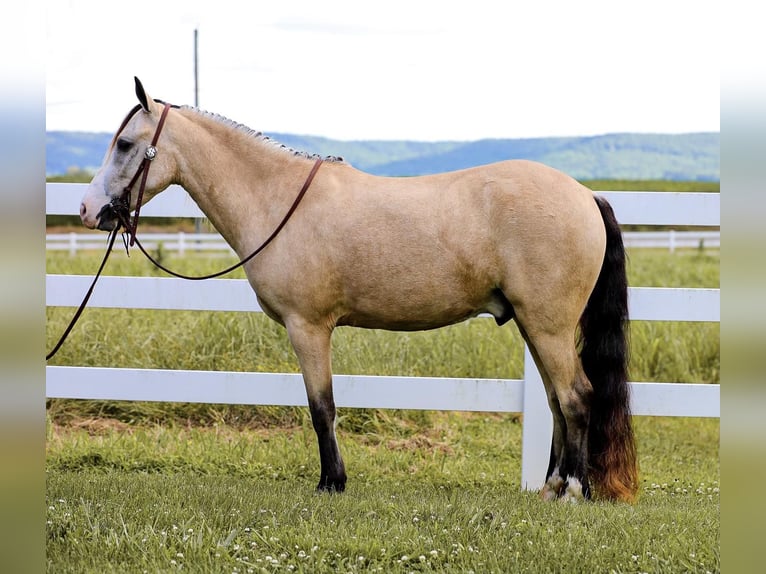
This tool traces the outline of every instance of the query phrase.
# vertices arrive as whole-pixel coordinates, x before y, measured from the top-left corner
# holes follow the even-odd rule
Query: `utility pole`
[[[198,29],[194,28],[194,48],[193,52],[194,60],[194,104],[195,108],[199,108],[199,101],[198,94],[199,96],[198,83]],[[202,220],[199,218],[195,218],[195,233],[200,234],[201,232],[201,224]]]
[[[194,103],[195,107],[199,107],[198,96],[198,29],[195,28],[194,31]]]

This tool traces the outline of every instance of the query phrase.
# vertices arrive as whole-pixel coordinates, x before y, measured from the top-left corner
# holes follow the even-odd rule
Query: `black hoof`
[[[336,493],[340,493],[344,492],[346,480],[345,477],[341,479],[336,479],[322,478],[317,486],[317,491],[320,492]]]

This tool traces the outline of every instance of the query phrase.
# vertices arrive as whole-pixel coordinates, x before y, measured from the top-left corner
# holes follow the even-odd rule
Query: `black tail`
[[[627,365],[628,361],[628,289],[626,271],[626,257],[620,229],[610,204],[603,198],[595,196],[606,230],[606,251],[599,277],[580,321],[581,335],[581,358],[584,370],[594,389],[589,428],[589,471],[597,493],[605,498],[632,501],[635,497],[638,487],[637,457],[631,420]]]

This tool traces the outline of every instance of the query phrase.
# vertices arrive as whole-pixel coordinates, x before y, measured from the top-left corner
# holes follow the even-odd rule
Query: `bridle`
[[[150,165],[157,155],[157,144],[169,110],[174,106],[164,102],[164,107],[154,135],[150,144],[146,149],[142,160],[134,175],[119,197],[113,199],[99,211],[98,216],[117,220],[117,224],[110,232],[107,249],[100,266],[83,300],[63,334],[53,349],[46,356],[46,361],[55,355],[64,342],[84,310],[111,252],[117,234],[121,226],[125,228],[125,232],[130,237],[129,246],[137,245],[142,253],[158,268],[173,276],[188,280],[204,280],[222,276],[244,265],[266,248],[279,233],[294,213],[310,186],[323,161],[322,158],[317,158],[303,185],[288,211],[274,230],[255,250],[237,263],[218,272],[202,276],[188,276],[169,269],[154,259],[146,250],[136,236],[139,216]],[[132,222],[130,218],[130,197],[132,189],[140,178],[136,205]],[[133,112],[125,118],[114,138],[114,142],[132,117]],[[128,249],[128,240],[124,244]]]
[[[165,103],[157,126],[151,142],[146,148],[143,158],[131,180],[124,189],[120,197],[113,199],[99,211],[98,217],[108,216],[112,219],[117,219],[119,223],[125,227],[127,233],[130,237],[129,246],[133,246],[135,242],[139,216],[150,165],[157,155],[157,144],[168,113],[172,105]],[[130,214],[131,192],[139,178],[141,178],[133,220],[130,222]],[[115,142],[132,116],[128,115],[115,136]]]

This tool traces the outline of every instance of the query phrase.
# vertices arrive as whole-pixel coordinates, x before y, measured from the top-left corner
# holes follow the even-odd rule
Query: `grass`
[[[49,425],[47,479],[47,559],[50,572],[285,572],[437,571],[634,572],[718,571],[718,421],[636,418],[643,473],[643,492],[636,506],[598,502],[585,505],[543,503],[535,494],[519,490],[518,472],[521,426],[513,416],[442,413],[432,415],[432,427],[389,436],[342,433],[340,439],[349,468],[350,486],[344,495],[319,495],[312,492],[317,474],[314,437],[310,425],[276,431],[242,431],[225,427],[135,426],[100,423],[77,428]]]
[[[103,309],[88,309],[64,346],[50,364],[71,365],[274,372],[298,372],[298,364],[283,328],[261,314]],[[514,324],[499,328],[489,319],[478,319],[431,332],[401,333],[339,328],[333,338],[333,364],[335,373],[450,377],[521,378],[523,371],[523,343]],[[720,379],[719,324],[698,323],[633,322],[631,328],[631,380],[718,383]],[[718,252],[680,251],[674,254],[658,250],[633,250],[628,261],[631,285],[656,286],[718,287]],[[55,417],[72,418],[79,409],[81,416],[107,415],[128,421],[140,416],[142,408],[152,420],[159,420],[171,410],[179,419],[206,422],[217,420],[231,424],[256,423],[261,415],[240,407],[185,405],[155,406],[135,403],[125,404],[91,402],[51,401],[49,411]],[[72,258],[62,253],[48,253],[47,268],[50,273],[89,274],[97,267],[100,257],[97,253]],[[136,252],[129,258],[118,251],[107,267],[107,274],[150,275],[154,269]],[[227,264],[229,259],[188,256],[184,258],[170,257],[168,263],[182,272],[204,274]],[[48,308],[48,349],[71,318],[72,309]],[[265,425],[301,418],[295,410],[275,408],[265,413]]]
[[[521,422],[519,415],[342,409],[337,431],[350,478],[345,495],[317,495],[313,488],[318,477],[316,441],[306,409],[297,408],[48,400],[46,455],[46,552],[49,572],[445,572],[719,572],[719,420],[635,417],[642,487],[635,506],[602,502],[578,505],[544,503],[520,487]],[[53,364],[298,372],[297,363],[282,328],[259,314],[89,309]],[[497,328],[492,321],[479,319],[425,334],[339,329],[334,338],[335,372],[518,378],[522,371],[522,345],[515,327]],[[632,324],[632,379],[719,383],[718,324],[636,322]],[[717,252],[667,252],[636,250],[629,255],[630,284],[648,286],[719,287]],[[92,274],[100,256],[70,258],[65,254],[48,254],[47,272]],[[113,274],[151,274],[138,252],[129,259],[118,253],[106,271]],[[167,262],[183,271],[201,273],[219,268],[225,260],[192,257]],[[72,309],[48,309],[48,346],[64,328]]]
[[[720,193],[720,181],[688,181],[654,180],[649,179],[637,180],[628,180],[596,179],[594,180],[582,180],[581,183],[587,187],[595,191],[657,191],[680,192],[697,192]]]

